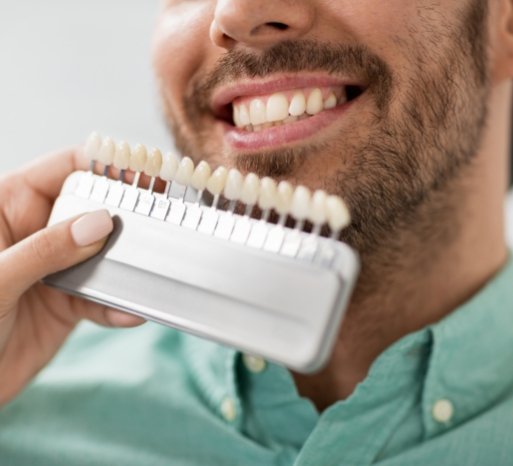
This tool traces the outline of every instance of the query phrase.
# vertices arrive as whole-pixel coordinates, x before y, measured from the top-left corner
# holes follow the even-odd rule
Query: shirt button
[[[452,418],[454,413],[454,409],[453,404],[448,399],[442,399],[435,402],[433,406],[432,413],[434,420],[440,423],[445,423],[449,422]]]
[[[245,354],[244,356],[243,354],[243,361],[245,366],[250,372],[257,373],[261,373],[266,367],[266,363],[264,359],[260,357]]]
[[[237,416],[237,412],[235,403],[233,399],[229,397],[227,397],[222,401],[221,408],[221,413],[225,420],[229,422],[233,422]]]

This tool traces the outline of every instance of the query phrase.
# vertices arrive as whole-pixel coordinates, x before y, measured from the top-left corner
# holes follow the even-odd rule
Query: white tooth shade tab
[[[86,157],[90,160],[97,160],[102,142],[101,138],[97,132],[93,132],[88,138],[85,144],[84,149],[84,153]]]
[[[145,174],[151,177],[155,177],[159,176],[162,166],[162,162],[163,160],[161,151],[157,148],[153,148],[149,152],[144,171]]]
[[[288,111],[291,116],[300,116],[304,114],[306,110],[306,100],[303,92],[297,92],[293,95]]]
[[[227,175],[227,169],[221,166],[216,169],[212,174],[208,180],[206,188],[210,192],[215,196],[219,195],[223,192],[226,181]]]
[[[256,204],[258,200],[259,193],[260,187],[260,179],[256,174],[252,173],[248,173],[245,178],[243,183],[241,195],[241,201],[247,205],[252,206]]]
[[[272,179],[268,177],[265,177],[260,180],[260,187],[258,201],[258,206],[264,211],[272,208],[275,206],[276,198],[277,187],[276,182]]]
[[[135,172],[143,172],[146,164],[147,156],[147,150],[145,146],[141,144],[137,144],[134,148],[132,152],[130,160],[129,169]]]
[[[343,200],[337,196],[331,195],[327,197],[326,203],[327,211],[328,223],[332,231],[338,232],[350,224],[350,214],[347,206]]]
[[[289,114],[289,103],[285,95],[280,93],[276,93],[278,94],[274,94],[268,99],[266,107],[266,118],[267,122],[272,122],[281,121],[287,118]]]
[[[289,213],[290,211],[294,189],[292,185],[287,181],[282,180],[278,185],[277,190],[277,195],[275,209],[280,215],[284,215]]]
[[[159,176],[163,181],[169,182],[174,180],[178,167],[178,158],[172,153],[165,154]]]
[[[311,209],[311,194],[309,189],[302,185],[296,187],[292,198],[291,209],[291,213],[293,217],[298,220],[303,220],[307,219]]]
[[[129,167],[131,156],[131,152],[129,144],[124,141],[120,141],[116,146],[115,154],[113,163],[115,167],[121,170],[127,170]]]
[[[308,219],[315,225],[321,225],[327,222],[327,206],[326,204],[328,195],[325,191],[321,190],[317,190],[312,194],[311,206],[309,215]]]
[[[241,195],[244,179],[242,175],[238,170],[234,169],[230,169],[227,176],[226,183],[224,189],[224,197],[231,201],[239,199]]]
[[[247,106],[243,104],[239,106],[238,116],[240,125],[242,127],[250,125],[251,123],[250,115]]]
[[[250,121],[252,125],[258,125],[263,124],[267,122],[266,115],[266,106],[263,101],[264,100],[258,99],[253,99],[250,103]]]
[[[306,112],[310,115],[315,115],[323,110],[323,100],[322,91],[316,87],[310,94],[307,100],[306,108]]]
[[[211,175],[211,169],[208,163],[202,160],[196,167],[191,178],[191,185],[195,190],[201,191],[205,189],[207,185],[208,180]]]
[[[330,93],[326,100],[325,100],[323,105],[324,109],[331,109],[337,106],[337,99],[334,93]]]
[[[115,142],[110,138],[108,137],[103,140],[98,154],[98,158],[97,160],[105,165],[112,165],[114,160],[115,150]]]
[[[194,164],[192,160],[188,157],[184,157],[180,162],[175,176],[175,181],[180,184],[186,186],[190,184],[191,179],[194,172]]]

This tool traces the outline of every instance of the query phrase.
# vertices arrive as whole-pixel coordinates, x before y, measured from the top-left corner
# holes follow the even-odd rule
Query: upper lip
[[[289,90],[307,88],[333,86],[351,86],[366,87],[364,83],[353,78],[344,78],[323,74],[302,74],[298,75],[279,75],[264,79],[247,79],[234,84],[222,86],[215,90],[212,96],[210,105],[214,115],[221,117],[226,114],[226,106],[230,105],[234,100],[240,97],[266,95]]]

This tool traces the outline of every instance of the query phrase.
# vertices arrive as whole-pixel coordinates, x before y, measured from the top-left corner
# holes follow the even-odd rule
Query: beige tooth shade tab
[[[129,167],[131,155],[130,147],[127,142],[121,140],[116,146],[115,154],[113,163],[115,167],[121,170],[127,170]]]
[[[203,191],[206,188],[208,180],[211,175],[211,169],[208,163],[202,160],[196,167],[191,178],[191,182],[190,183],[193,188],[199,191]]]
[[[275,205],[276,199],[277,187],[276,182],[272,179],[268,177],[265,177],[260,180],[260,190],[258,200],[258,205],[263,211],[273,208]]]
[[[256,174],[252,173],[248,173],[245,178],[243,184],[241,194],[241,201],[248,206],[252,206],[256,204],[258,200],[260,187],[260,179]]]
[[[103,141],[99,150],[98,156],[97,160],[105,165],[112,165],[114,159],[115,151],[115,143],[111,138],[107,137]]]
[[[278,184],[277,191],[277,195],[275,208],[279,215],[283,215],[288,214],[290,211],[294,189],[291,183],[287,181],[283,180]]]
[[[146,164],[147,156],[147,150],[145,146],[141,144],[137,144],[134,148],[132,152],[130,160],[129,169],[135,172],[143,172]]]
[[[180,161],[175,177],[175,181],[180,184],[186,186],[190,184],[191,179],[194,172],[194,164],[191,158],[185,157]]]
[[[311,209],[311,194],[309,189],[304,186],[298,185],[295,190],[292,198],[291,209],[290,211],[293,217],[299,221],[307,219]]]
[[[174,154],[169,152],[164,155],[162,165],[159,176],[161,179],[167,182],[170,182],[174,180],[178,167],[178,163],[179,163],[177,158]]]
[[[99,151],[102,144],[101,138],[97,132],[93,132],[88,138],[85,144],[84,149],[84,153],[86,157],[90,160],[98,160]]]
[[[308,218],[314,225],[322,225],[327,222],[327,208],[326,204],[328,195],[325,191],[321,190],[316,190],[313,195],[311,201],[310,212]]]
[[[236,169],[231,168],[228,172],[226,182],[224,189],[224,194],[225,198],[231,201],[238,200],[241,195],[244,179],[241,173]]]
[[[331,195],[327,197],[326,203],[328,223],[332,231],[338,232],[350,224],[350,215],[349,210],[347,206],[343,200],[337,196]]]
[[[208,180],[207,184],[206,189],[214,195],[214,196],[219,195],[222,193],[225,185],[227,176],[227,169],[221,166],[214,171]]]
[[[159,176],[161,169],[163,160],[161,151],[157,148],[153,148],[148,155],[144,171],[146,175],[151,177],[155,177]]]

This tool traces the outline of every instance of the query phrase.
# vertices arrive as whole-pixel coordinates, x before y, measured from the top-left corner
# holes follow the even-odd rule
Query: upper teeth
[[[319,88],[299,90],[289,92],[277,93],[264,97],[258,97],[250,99],[244,98],[233,102],[233,119],[236,126],[240,128],[254,129],[258,129],[263,125],[294,121],[299,117],[316,115],[322,111],[334,108],[338,104],[343,104],[347,100],[344,92],[339,88],[326,88],[322,90]]]

